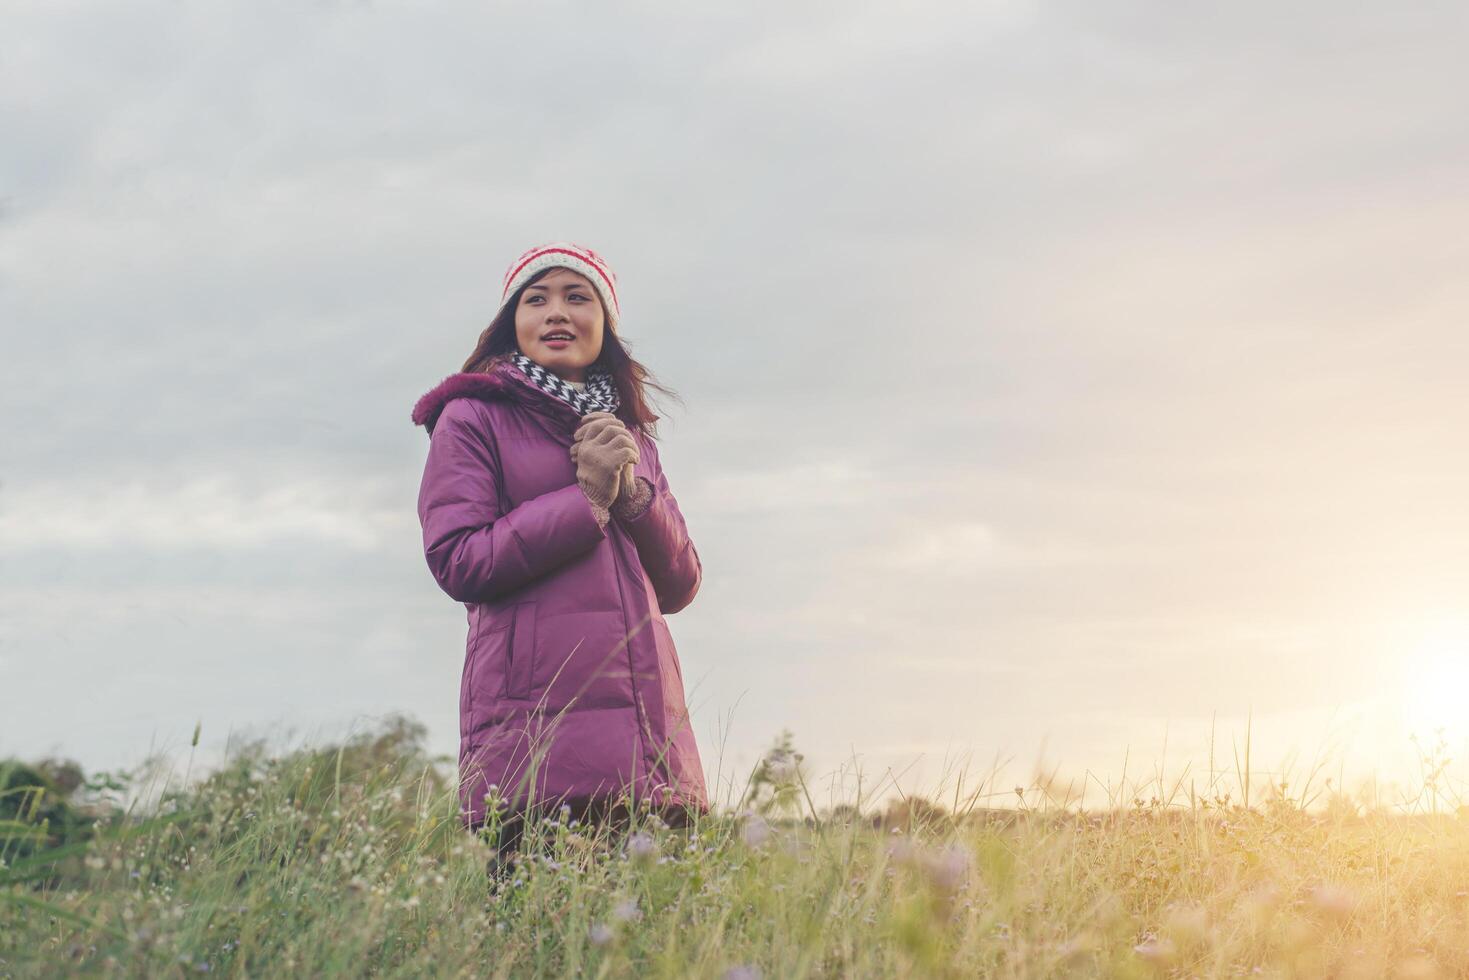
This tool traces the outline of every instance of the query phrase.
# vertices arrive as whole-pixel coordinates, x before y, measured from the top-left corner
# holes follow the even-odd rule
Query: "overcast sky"
[[[701,595],[671,620],[712,792],[721,800],[782,728],[790,728],[824,794],[839,767],[862,767],[866,792],[892,767],[904,792],[936,792],[947,766],[1022,783],[1038,760],[1098,787],[1190,764],[1201,789],[1212,724],[1222,765],[1251,715],[1255,766],[1308,765],[1325,751],[1335,773],[1411,770],[1410,730],[1435,692],[1469,679],[1469,485],[1466,301],[1469,297],[1469,10],[1462,3],[997,4],[688,4],[252,3],[6,4],[0,62],[0,755],[70,754],[90,769],[134,765],[151,751],[182,752],[202,719],[202,760],[217,759],[232,732],[328,738],[398,710],[426,722],[436,751],[454,753],[465,617],[428,574],[414,504],[429,440],[408,419],[414,400],[461,364],[497,305],[504,267],[530,244],[564,238],[592,245],[615,267],[632,351],[684,401],[663,401],[661,457],[705,567]]]

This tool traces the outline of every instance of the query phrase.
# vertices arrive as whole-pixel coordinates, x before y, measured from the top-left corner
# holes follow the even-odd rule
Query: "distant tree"
[[[73,797],[77,789],[85,783],[80,765],[68,761],[46,760],[41,763],[29,764],[16,759],[0,760],[0,855],[10,864],[46,849],[87,839],[91,836],[90,816],[74,806]]]
[[[896,828],[908,833],[919,831],[938,831],[953,826],[952,815],[940,805],[920,796],[913,795],[891,801],[885,812],[873,818],[874,825],[887,830]]]
[[[863,820],[860,808],[852,804],[843,803],[833,807],[825,814],[824,823],[835,825],[849,825],[859,823]]]

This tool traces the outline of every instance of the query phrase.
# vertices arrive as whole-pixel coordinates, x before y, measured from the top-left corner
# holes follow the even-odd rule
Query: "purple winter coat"
[[[460,700],[460,796],[463,825],[472,829],[485,819],[484,796],[493,783],[514,809],[542,803],[615,799],[624,793],[658,806],[708,810],[705,781],[686,705],[678,656],[665,617],[688,606],[699,589],[703,568],[660,464],[655,442],[628,424],[640,450],[634,473],[651,482],[655,496],[645,511],[628,521],[615,516],[601,529],[579,484],[569,450],[581,418],[573,407],[541,390],[510,362],[498,359],[485,373],[454,373],[418,400],[411,417],[431,436],[418,501],[427,564],[443,591],[467,606],[468,631]]]

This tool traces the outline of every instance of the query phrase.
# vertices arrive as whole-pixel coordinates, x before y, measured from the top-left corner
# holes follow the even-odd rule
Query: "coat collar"
[[[540,389],[507,359],[496,358],[483,372],[463,372],[450,375],[421,397],[414,406],[411,417],[415,425],[423,425],[430,436],[441,413],[450,400],[462,397],[476,398],[485,401],[514,401],[542,414],[558,415],[574,422],[580,417],[572,406]]]

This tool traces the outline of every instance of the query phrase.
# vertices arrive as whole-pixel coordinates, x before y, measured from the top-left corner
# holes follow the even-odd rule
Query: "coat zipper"
[[[649,777],[647,781],[650,785],[659,778],[671,785],[671,774],[662,773],[656,763],[649,767],[648,746],[652,743],[651,723],[647,715],[640,691],[632,650],[632,638],[628,630],[626,596],[619,567],[619,556],[615,546],[612,559],[613,571],[619,594],[619,611],[623,622],[625,642],[625,656],[633,689],[634,709],[639,722],[638,736],[641,743],[640,753]],[[570,414],[573,440],[575,429],[580,423],[581,417],[572,406],[543,392],[528,379],[522,378],[517,371],[512,373],[519,383],[545,397]],[[619,528],[616,534],[626,533]],[[665,755],[664,768],[667,764]]]
[[[648,764],[648,748],[651,738],[650,722],[647,716],[633,657],[632,644],[632,636],[628,628],[626,598],[619,566],[620,562],[618,550],[615,546],[612,558],[613,571],[619,593],[620,614],[623,621],[625,642],[624,649],[634,696],[634,708],[639,721],[639,738],[642,743],[640,753],[646,768]],[[648,768],[650,784],[659,774],[656,764]],[[618,529],[618,534],[625,533]]]

